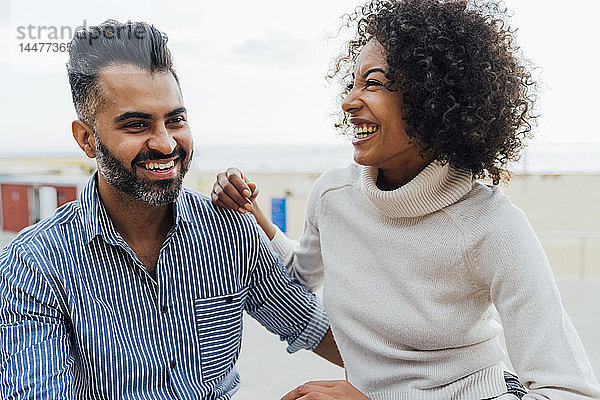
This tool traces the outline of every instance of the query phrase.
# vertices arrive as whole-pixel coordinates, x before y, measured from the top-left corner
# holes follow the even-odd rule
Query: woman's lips
[[[354,124],[352,143],[357,144],[364,143],[378,133],[379,129],[379,125],[371,122],[366,122],[354,120],[353,122],[360,122]]]

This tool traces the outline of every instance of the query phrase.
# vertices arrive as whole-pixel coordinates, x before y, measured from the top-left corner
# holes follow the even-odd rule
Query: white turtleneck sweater
[[[600,390],[577,334],[563,307],[548,261],[525,215],[497,188],[473,182],[470,172],[461,171],[433,162],[408,184],[392,191],[381,191],[376,187],[377,168],[356,166],[327,171],[316,182],[307,202],[304,231],[298,242],[290,241],[279,230],[271,243],[293,275],[312,290],[324,280],[324,304],[351,383],[373,400],[482,399],[498,396],[508,391],[503,376],[506,358],[499,341],[504,333],[510,359],[519,378],[530,391],[524,399],[600,399]],[[498,309],[502,326],[492,316],[493,304]]]

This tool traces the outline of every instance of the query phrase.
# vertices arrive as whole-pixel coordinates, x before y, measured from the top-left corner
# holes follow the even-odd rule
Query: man
[[[61,207],[54,216],[24,230],[0,255],[1,398],[22,399],[124,399],[229,399],[237,390],[241,381],[234,367],[240,347],[243,309],[290,344],[286,350],[310,349],[341,365],[322,307],[306,289],[292,280],[267,246],[250,218],[215,206],[205,196],[180,188],[192,158],[193,144],[179,84],[166,43],[166,37],[148,24],[108,22],[78,33],[71,43],[68,73],[78,120],[72,123],[73,137],[88,157],[96,158],[98,169],[78,200]]]

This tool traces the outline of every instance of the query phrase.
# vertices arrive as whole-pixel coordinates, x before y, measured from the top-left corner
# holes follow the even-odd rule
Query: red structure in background
[[[63,205],[66,203],[77,199],[77,186],[55,186],[57,193],[57,208]]]
[[[2,229],[8,231],[17,232],[30,224],[29,213],[29,200],[28,187],[24,185],[6,184],[0,184],[0,188],[2,205]]]
[[[77,195],[83,184],[82,179],[74,178],[70,183],[68,178],[64,179],[55,177],[53,182],[47,182],[54,178],[42,177],[5,177],[0,177],[0,201],[1,205],[0,222],[0,229],[5,231],[18,232],[24,228],[39,221],[40,219],[40,210],[39,189],[43,187],[48,187],[56,189],[56,208],[66,203],[77,199]]]

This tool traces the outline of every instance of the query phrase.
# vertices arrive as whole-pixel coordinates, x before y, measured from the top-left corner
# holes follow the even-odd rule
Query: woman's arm
[[[489,290],[490,296],[499,313],[503,326],[509,356],[519,378],[528,387],[529,393],[522,399],[600,399],[600,390],[581,342],[563,306],[550,266],[539,241],[524,214],[512,206],[495,216],[503,223],[493,227],[476,241],[470,253],[472,267],[479,279]]]

